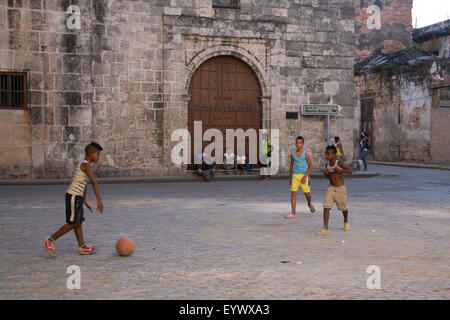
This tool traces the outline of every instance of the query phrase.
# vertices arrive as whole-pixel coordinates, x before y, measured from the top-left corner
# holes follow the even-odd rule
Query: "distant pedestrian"
[[[337,155],[336,159],[340,161],[346,161],[346,159],[343,148],[342,144],[339,137],[335,136],[337,137],[334,137],[335,141],[334,146],[335,146],[337,151]]]
[[[360,153],[358,159],[358,169],[359,167],[359,160],[361,160],[363,162],[364,166],[364,171],[367,171],[367,162],[366,157],[368,150],[370,147],[368,141],[368,134],[363,131],[361,134],[361,138],[359,143]]]
[[[260,167],[262,168],[266,168],[268,172],[269,168],[270,170],[271,162],[271,156],[273,149],[270,139],[268,137],[266,132],[263,137],[265,140],[263,151],[266,161],[266,164],[262,164],[260,160]],[[271,179],[271,176],[269,175],[261,175],[261,178],[267,181]]]

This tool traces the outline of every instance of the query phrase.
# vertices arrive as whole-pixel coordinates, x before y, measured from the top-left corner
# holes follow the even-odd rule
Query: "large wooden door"
[[[189,90],[190,98],[188,106],[188,128],[192,137],[194,137],[194,121],[202,121],[202,134],[207,130],[211,128],[216,128],[222,132],[224,139],[224,153],[226,140],[225,129],[236,129],[240,128],[245,131],[250,128],[254,128],[257,132],[261,128],[262,110],[259,98],[261,95],[261,89],[256,76],[247,64],[236,58],[231,56],[219,56],[210,59],[201,64],[194,74],[192,78]],[[194,161],[193,146],[192,142],[191,163]],[[248,140],[246,146],[246,155],[248,161]],[[203,148],[210,143],[211,142],[203,142]],[[234,152],[236,154],[236,144]]]

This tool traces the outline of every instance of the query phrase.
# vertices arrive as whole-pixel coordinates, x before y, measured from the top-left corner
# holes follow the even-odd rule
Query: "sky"
[[[450,0],[413,0],[412,17],[413,27],[420,28],[426,26],[449,19],[450,19]],[[417,25],[415,24],[417,20]]]

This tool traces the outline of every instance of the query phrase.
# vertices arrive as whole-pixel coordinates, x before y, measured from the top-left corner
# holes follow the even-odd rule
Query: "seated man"
[[[244,171],[247,171],[248,174],[252,174],[251,165],[250,163],[246,164],[246,156],[242,154],[237,156],[237,166],[240,171],[239,175],[240,174],[244,173]]]
[[[197,170],[197,174],[205,179],[205,181],[211,181],[215,173],[215,164],[214,160],[206,153],[204,152],[201,154],[197,154],[195,155],[197,164],[196,165]],[[198,164],[199,163],[201,159],[202,163]]]
[[[227,174],[230,174],[230,170],[234,169],[235,165],[234,163],[235,161],[235,156],[233,152],[232,153],[230,148],[228,148],[226,153],[224,153],[224,168]]]

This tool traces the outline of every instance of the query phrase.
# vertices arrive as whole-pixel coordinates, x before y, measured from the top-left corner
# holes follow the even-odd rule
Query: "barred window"
[[[13,109],[23,109],[27,106],[26,97],[26,74],[24,73],[0,72],[0,108]]]
[[[361,119],[373,119],[374,117],[374,100],[373,98],[369,98],[367,99],[361,99]]]
[[[213,7],[216,8],[238,8],[238,0],[213,0]]]

